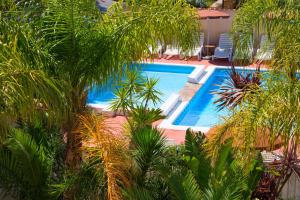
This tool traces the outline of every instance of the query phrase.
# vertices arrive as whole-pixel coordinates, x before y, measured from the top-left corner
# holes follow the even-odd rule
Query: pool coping
[[[113,113],[112,109],[111,111],[110,109],[110,105],[105,104],[101,103],[87,103],[87,106],[97,111],[97,112],[101,112],[106,111],[104,112],[109,112]],[[166,63],[154,62],[148,61],[146,62],[141,62],[141,64],[150,64],[165,65],[169,65],[185,67],[192,67],[196,68],[203,67],[205,68],[205,65],[193,64],[188,64],[170,63]],[[166,103],[168,100],[170,96],[171,98],[172,94],[179,94],[179,90],[177,93],[173,93],[167,98]],[[160,107],[160,109],[164,106],[164,102]],[[192,70],[191,74],[193,72]],[[188,82],[188,81],[189,80],[185,81]]]
[[[179,116],[194,97],[194,96],[189,100],[188,101],[184,101],[177,107],[173,113],[161,122],[158,126],[158,128],[164,129],[181,130],[185,131],[186,130],[190,128],[191,130],[196,131],[200,131],[205,133],[208,132],[211,127],[192,126],[174,125],[173,124],[173,123]],[[207,81],[216,69],[229,69],[232,67],[230,66],[207,66],[204,71],[207,73],[199,80],[198,84],[202,85],[201,86],[195,94],[201,89],[203,84]],[[244,66],[235,66],[236,69],[243,69],[247,68],[249,70],[256,70],[255,68],[251,68]],[[266,71],[269,69],[265,68],[260,68],[260,70]]]

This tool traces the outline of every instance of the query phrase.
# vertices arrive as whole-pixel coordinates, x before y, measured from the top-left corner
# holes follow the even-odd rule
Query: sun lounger
[[[190,57],[195,56],[197,56],[198,60],[201,60],[202,59],[202,55],[204,42],[204,34],[205,33],[201,32],[200,37],[200,45],[192,50],[189,54]]]
[[[163,56],[167,59],[171,58],[172,57],[180,54],[180,50],[176,47],[169,45],[167,45],[165,52],[164,51]]]
[[[272,58],[273,53],[274,49],[274,42],[270,41],[267,37],[266,35],[262,35],[260,44],[260,48],[258,50],[257,48],[257,53],[255,58],[258,60],[264,61],[271,60]]]
[[[219,46],[215,48],[214,54],[212,59],[214,60],[216,58],[226,58],[230,61],[231,61],[232,53],[233,44],[231,39],[228,33],[223,33],[220,35],[219,42]]]

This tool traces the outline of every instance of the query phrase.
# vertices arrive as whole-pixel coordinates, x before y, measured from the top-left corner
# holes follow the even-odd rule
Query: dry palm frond
[[[125,185],[129,184],[127,173],[130,165],[129,158],[127,152],[128,146],[128,142],[122,137],[118,135],[113,134],[110,130],[107,129],[103,118],[95,115],[89,115],[87,116],[80,116],[81,125],[78,131],[81,136],[82,136],[84,143],[82,147],[84,154],[83,158],[87,160],[101,160],[101,163],[103,166],[107,180],[107,198],[110,200],[116,200],[121,199],[121,191],[120,186],[121,184]]]
[[[252,150],[269,150],[267,151],[278,149],[283,146],[283,137],[278,134],[273,133],[272,130],[268,127],[260,125],[247,126],[245,119],[249,119],[251,117],[245,113],[239,113],[229,118],[228,118],[225,124],[216,126],[210,129],[208,133],[206,134],[208,139],[207,148],[211,156],[216,156],[217,152],[218,154],[220,144],[224,143],[227,139],[231,138],[233,143],[231,144],[237,149],[243,150],[244,154],[248,155],[245,151],[251,154]]]
[[[244,133],[241,127],[233,127],[215,126],[209,130],[208,135],[207,133],[210,142],[215,144],[216,145],[222,143],[224,143],[227,139],[232,138],[233,140],[233,146],[236,147],[242,147],[243,144],[245,144],[245,137],[243,137]],[[256,133],[257,134],[253,136],[253,147],[258,150],[274,150],[280,148],[283,144],[283,143],[279,136],[274,139],[270,136],[270,129],[266,128],[257,128]],[[215,145],[211,145],[209,146],[213,146]]]

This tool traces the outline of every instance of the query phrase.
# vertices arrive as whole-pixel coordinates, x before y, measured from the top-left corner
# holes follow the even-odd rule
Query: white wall
[[[212,45],[216,45],[218,44],[219,36],[222,33],[226,32],[230,32],[231,30],[232,23],[235,12],[235,10],[224,10],[221,12],[225,12],[231,16],[228,18],[208,19],[201,19],[201,31],[203,31],[205,35],[205,44],[207,44],[207,40],[209,36],[209,44]]]

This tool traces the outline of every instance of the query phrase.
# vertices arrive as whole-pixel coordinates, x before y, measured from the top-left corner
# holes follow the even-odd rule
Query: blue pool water
[[[187,76],[194,70],[194,66],[183,66],[152,64],[142,64],[139,70],[142,75],[146,77],[159,79],[158,83],[156,86],[157,90],[162,93],[161,98],[162,102],[155,106],[160,107],[168,98],[172,93],[178,93],[183,87],[187,81]],[[88,93],[87,103],[92,104],[97,104],[102,106],[106,106],[110,104],[110,102],[114,97],[113,91],[115,90],[117,86],[111,82],[106,86],[102,87],[98,86],[93,87]]]
[[[173,125],[191,126],[206,127],[210,127],[220,123],[222,116],[227,116],[230,110],[224,109],[218,112],[217,105],[213,103],[217,98],[217,95],[212,95],[211,92],[219,89],[220,85],[224,84],[225,80],[229,78],[230,70],[226,69],[215,69],[215,70],[204,84],[191,100],[187,106],[184,110],[176,119],[173,123]]]

